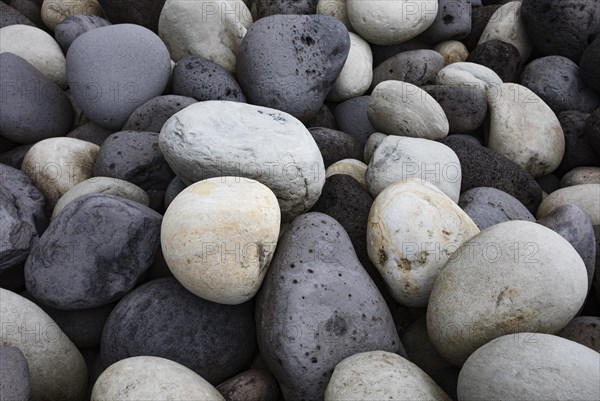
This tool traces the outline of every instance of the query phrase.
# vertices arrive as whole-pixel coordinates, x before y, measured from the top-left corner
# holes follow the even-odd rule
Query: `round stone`
[[[438,102],[447,118],[449,126],[449,132],[453,133],[474,131],[482,125],[487,113],[487,101],[484,95],[480,92],[468,87],[447,85],[427,85],[420,88],[428,93],[434,100]]]
[[[18,347],[1,345],[0,348],[0,399],[8,401],[28,401],[30,394],[30,375],[27,360]]]
[[[145,399],[168,399],[186,401],[204,400],[209,401],[226,401],[219,391],[203,378],[193,371],[182,365],[168,359],[151,356],[139,356],[121,360],[107,368],[98,378],[92,390],[91,401],[115,400],[126,401],[137,401]]]
[[[564,400],[583,400],[590,401],[600,399],[600,372],[597,367],[600,354],[578,343],[556,336],[532,331],[506,335],[488,343],[474,352],[464,365],[459,375],[458,388],[458,399],[468,401],[487,399],[518,399],[540,401],[551,399]]]
[[[482,65],[470,62],[458,62],[446,66],[439,71],[435,80],[435,84],[441,85],[458,86],[462,86],[479,91],[485,95],[488,88],[495,87],[503,83],[502,79],[491,69]]]
[[[353,137],[343,132],[325,128],[310,128],[309,130],[320,150],[326,168],[343,159],[362,159],[363,153],[363,146]]]
[[[55,38],[63,51],[66,54],[69,48],[74,41],[76,39],[84,33],[94,29],[110,25],[110,22],[100,16],[94,15],[74,15],[67,17],[55,27],[54,32]]]
[[[594,316],[581,316],[575,318],[566,326],[556,334],[556,335],[586,346],[597,352],[600,352],[600,317]]]
[[[434,50],[442,55],[444,59],[444,65],[448,65],[453,63],[466,61],[469,56],[469,52],[466,47],[462,42],[455,40],[449,40],[438,43],[433,49]]]
[[[587,275],[584,262],[569,242],[555,232],[541,225],[526,221],[508,221],[488,228],[464,243],[453,255],[438,276],[431,293],[427,311],[427,326],[431,341],[443,357],[456,366],[461,366],[474,351],[484,344],[506,334],[533,331],[541,333],[554,333],[566,325],[577,313],[583,304],[587,293]]]
[[[382,351],[370,351],[356,354],[346,358],[337,364],[325,392],[325,401],[368,400],[398,399],[415,400],[425,399],[439,401],[450,401],[450,397],[424,372],[415,364],[396,354]]]
[[[123,131],[142,131],[159,133],[166,121],[174,114],[197,101],[191,97],[173,95],[157,96],[135,109],[130,116],[123,127]]]
[[[487,187],[476,187],[468,190],[462,193],[459,200],[459,205],[478,227],[482,230],[505,221],[520,220],[535,222],[535,218],[523,204],[519,200],[507,193],[495,188]]]
[[[99,125],[119,131],[134,110],[149,100],[161,94],[166,86],[170,75],[170,59],[167,49],[159,37],[149,30],[140,26],[129,24],[118,24],[90,30],[77,38],[72,44],[67,54],[67,74],[70,88],[75,101],[88,118]]]
[[[525,24],[521,15],[521,1],[511,1],[503,5],[495,11],[482,33],[478,45],[491,40],[497,40],[511,44],[517,48],[521,57],[521,62],[526,62],[530,57],[533,47],[526,30]]]
[[[344,159],[334,163],[327,168],[326,173],[326,177],[328,178],[334,175],[348,175],[354,179],[365,189],[367,188],[366,183],[365,176],[367,168],[366,164],[359,160],[353,159]]]
[[[449,122],[440,104],[426,92],[412,84],[400,81],[384,81],[376,86],[371,95],[368,107],[368,114],[370,122],[377,130],[389,135],[396,135],[436,140],[447,136],[449,129]]]
[[[537,210],[537,218],[540,219],[547,215],[553,210],[561,206],[569,204],[578,206],[583,209],[590,219],[593,225],[600,225],[600,184],[582,184],[561,188],[553,192],[544,198]]]
[[[340,102],[365,94],[371,85],[373,74],[372,52],[369,43],[354,33],[349,32],[350,42],[350,49],[344,65],[338,76],[326,97],[327,101]]]
[[[451,39],[459,39],[463,38],[469,34],[471,27],[471,0],[437,0],[437,4],[438,12],[432,24],[418,38],[422,40],[434,44]],[[407,3],[404,10],[405,15],[411,15],[416,4],[414,1],[413,4]],[[426,4],[424,12],[429,11]]]
[[[371,87],[373,89],[382,82],[390,80],[401,81],[409,83],[419,87],[426,84],[433,83],[440,69],[444,67],[444,57],[436,51],[427,49],[418,49],[399,53],[385,60],[374,69]]]
[[[236,177],[220,177],[195,183],[183,190],[171,203],[164,217],[161,230],[162,252],[170,270],[184,287],[199,297],[215,302],[232,305],[246,302],[254,296],[260,287],[272,258],[279,234],[280,212],[276,197],[267,187],[251,179]],[[234,254],[234,258],[222,256]]]
[[[416,3],[409,0],[390,1],[384,0],[366,1],[358,0],[347,0],[347,14],[350,22],[356,33],[369,42],[374,44],[387,46],[399,44],[419,35],[432,25],[438,13],[438,0],[424,0]]]
[[[85,0],[74,3],[69,0],[43,0],[41,8],[41,16],[44,23],[50,30],[54,31],[58,25],[68,17],[78,15],[92,15],[101,17],[103,14],[103,9],[97,0]]]

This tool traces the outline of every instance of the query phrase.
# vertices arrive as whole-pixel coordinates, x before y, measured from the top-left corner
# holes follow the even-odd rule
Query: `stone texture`
[[[498,189],[489,187],[476,187],[468,190],[462,193],[458,204],[475,223],[482,230],[505,221],[520,220],[535,222],[535,218],[524,205],[520,203],[518,199]]]
[[[488,5],[481,7],[473,7],[471,14],[471,29],[469,33],[462,41],[470,52],[476,47],[483,32],[492,16],[501,5]]]
[[[449,125],[449,132],[453,133],[474,131],[482,125],[487,113],[487,102],[485,97],[478,91],[462,86],[430,85],[420,87],[437,101],[446,115]]]
[[[517,82],[519,78],[519,74],[521,67],[521,61],[519,52],[516,47],[509,43],[497,40],[489,40],[477,45],[472,51],[466,61],[482,65],[492,70],[505,82]]]
[[[590,219],[593,225],[600,225],[600,184],[583,184],[566,187],[559,189],[548,195],[539,206],[537,210],[537,218],[540,219],[548,214],[556,208],[563,205],[572,204],[578,206],[583,209]]]
[[[341,103],[337,106],[334,113],[336,121],[340,130],[349,134],[358,140],[363,145],[366,143],[367,139],[375,130],[369,121],[367,112],[368,104],[370,100],[370,96],[359,96]]]
[[[588,184],[600,184],[600,167],[578,167],[571,170],[562,177],[560,181],[560,187],[566,187],[575,185]],[[558,186],[554,189],[554,190],[558,189]]]
[[[497,40],[508,43],[517,48],[520,55],[521,62],[525,63],[529,58],[532,52],[533,46],[531,41],[528,36],[525,24],[522,17],[521,8],[521,1],[512,1],[504,4],[493,14],[481,35],[478,44],[481,44],[491,40]]]
[[[462,42],[455,40],[449,40],[438,43],[433,49],[434,50],[442,55],[444,59],[444,64],[447,65],[457,62],[463,62],[467,60],[469,53],[466,47]]]
[[[157,96],[135,109],[128,119],[123,127],[123,131],[142,131],[159,133],[166,121],[174,114],[197,101],[190,97],[174,95]]]
[[[455,39],[461,39],[465,37],[469,34],[471,27],[471,0],[438,0],[438,11],[434,21],[429,28],[419,35],[419,39],[426,41],[426,42],[436,44],[446,40]],[[426,5],[424,12],[429,12],[428,4]],[[403,10],[408,14],[409,7]]]
[[[303,15],[314,14],[317,10],[317,0],[280,0],[275,2],[267,0],[249,0],[251,11],[255,19],[258,19],[279,14],[286,14]]]
[[[367,186],[365,178],[365,174],[368,166],[360,160],[354,159],[343,159],[337,162],[336,162],[329,166],[326,170],[326,178],[335,175],[347,175],[351,177],[355,180],[366,190]]]
[[[0,348],[0,399],[8,401],[28,401],[30,393],[30,381],[28,364],[22,352],[17,347],[1,345]],[[0,10],[3,11],[0,4]]]
[[[324,128],[310,128],[309,130],[320,150],[326,168],[332,164],[343,159],[351,158],[359,160],[362,159],[363,153],[363,147],[355,138],[343,132]]]
[[[457,62],[449,65],[441,69],[436,77],[435,84],[441,85],[462,86],[478,91],[485,95],[487,94],[487,90],[502,84],[502,79],[491,69],[482,65],[470,62]]]
[[[41,10],[41,16],[44,23],[51,31],[55,31],[57,26],[68,17],[79,15],[97,16],[102,17],[104,14],[103,10],[98,0],[82,0],[75,2],[68,0],[43,0]]]
[[[9,6],[8,2],[1,2],[0,7],[0,28],[2,28],[11,25],[15,25],[20,24],[25,25],[34,26],[33,22],[32,22],[25,16],[20,12],[14,8]]]
[[[444,68],[444,58],[439,52],[432,50],[425,49],[415,50],[402,52],[385,60],[374,69],[371,87],[373,89],[381,82],[389,80],[394,80],[406,82],[420,87],[420,86],[433,83],[440,69]]]
[[[112,134],[114,133],[114,131],[100,126],[90,121],[76,128],[67,134],[67,137],[78,139],[93,143],[99,146]]]
[[[326,97],[327,101],[340,102],[365,94],[371,85],[373,75],[372,52],[369,43],[354,33],[349,32],[350,42],[350,47],[347,58],[342,69]]]
[[[116,24],[123,23],[130,23],[140,25],[156,32],[158,28],[159,17],[166,0],[98,0],[107,16],[110,21]]]
[[[262,369],[251,369],[241,373],[222,383],[217,387],[218,391],[223,395],[226,401],[278,401],[280,397],[280,392],[278,384],[274,377],[266,370]]]
[[[600,317],[594,316],[581,316],[574,319],[560,331],[556,335],[586,346],[597,352],[600,352],[600,329]]]
[[[54,35],[55,39],[65,54],[66,54],[72,43],[80,36],[88,31],[106,26],[111,25],[109,21],[97,15],[72,15],[74,16],[69,16],[56,26],[54,30]]]
[[[577,111],[564,111],[559,114],[558,118],[564,133],[565,141],[565,151],[561,163],[554,173],[558,176],[562,176],[574,168],[586,166],[591,167],[600,166],[600,155],[596,154],[586,137],[584,130],[589,114],[582,113]]]

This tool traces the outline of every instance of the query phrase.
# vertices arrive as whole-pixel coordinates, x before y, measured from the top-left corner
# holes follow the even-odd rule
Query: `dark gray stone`
[[[370,96],[360,96],[348,100],[339,104],[335,110],[335,115],[336,121],[340,130],[349,134],[355,138],[364,146],[369,136],[376,131],[369,121],[367,110]]]
[[[48,29],[42,20],[41,15],[41,7],[44,0],[11,0],[7,3],[22,14],[32,22],[39,28],[47,31]]]
[[[250,103],[273,108],[289,113],[303,122],[309,122],[317,113],[344,65],[350,48],[350,41],[347,29],[340,21],[333,17],[321,15],[275,15],[257,21],[250,26],[240,46],[237,56],[236,68],[238,81]]]
[[[184,190],[187,186],[179,177],[175,177],[171,182],[167,188],[165,193],[164,200],[164,205],[166,209],[179,193]]]
[[[318,127],[320,128],[310,128],[309,130],[320,150],[324,162],[325,168],[338,161],[344,159],[355,159],[363,161],[363,147],[355,138],[348,134],[341,131]]]
[[[221,384],[216,389],[222,394],[226,401],[279,401],[281,396],[278,384],[274,377],[267,370],[261,369],[251,369],[241,373]]]
[[[444,68],[444,58],[438,51],[423,49],[403,52],[395,55],[384,61],[376,67],[373,72],[373,77],[371,85],[371,90],[380,83],[389,80],[397,80],[410,83],[418,86],[433,83],[440,69]]]
[[[45,200],[42,194],[34,185],[30,178],[19,170],[0,163],[0,220],[3,224],[0,224],[0,273],[17,266],[26,260],[32,248],[47,227],[47,220],[44,213]]]
[[[458,401],[457,392],[457,386],[460,368],[453,366],[448,366],[437,371],[433,373],[432,378],[444,391],[453,401]]]
[[[30,392],[29,371],[27,360],[19,348],[7,345],[0,345],[0,400],[7,401],[28,401]]]
[[[599,94],[600,94],[600,74],[598,71],[598,67],[600,64],[600,34],[585,51],[580,60],[579,67],[580,65],[580,73],[583,81]]]
[[[332,112],[328,106],[324,103],[320,108],[316,115],[309,121],[304,125],[308,128],[317,127],[327,128],[337,130],[338,126],[334,116]]]
[[[115,132],[115,131],[100,126],[90,121],[76,128],[66,136],[90,142],[101,146],[108,137]]]
[[[78,198],[69,203],[53,221],[32,250],[25,264],[25,274],[27,290],[38,300],[46,305],[57,309],[68,310],[90,309],[115,302],[133,289],[152,262],[160,240],[160,226],[163,216],[138,203],[115,196],[103,194],[89,194]]]
[[[519,200],[508,194],[495,188],[487,187],[473,188],[461,194],[458,204],[480,229],[483,230],[496,224],[513,220],[522,220],[535,222],[535,218]]]
[[[0,28],[12,25],[18,25],[16,24],[35,26],[29,19],[17,10],[4,2],[0,2]]]
[[[290,400],[308,400],[321,399],[336,364],[346,357],[361,352],[376,350],[396,352],[401,344],[390,312],[383,298],[357,258],[350,240],[342,226],[329,216],[319,213],[307,213],[296,218],[287,229],[279,241],[275,255],[257,298],[256,313],[256,325],[260,352],[266,364],[279,382],[284,398]]]
[[[255,20],[269,16],[280,14],[293,14],[297,15],[312,14],[316,14],[316,9],[318,0],[279,0],[275,1],[271,0],[249,0],[249,7],[253,12]]]
[[[246,99],[239,85],[232,75],[222,67],[214,62],[198,56],[189,56],[181,59],[176,65],[173,71],[172,82],[172,93],[176,95],[184,96],[193,98],[199,101],[214,100],[220,100],[246,102]]]
[[[558,117],[560,123],[565,137],[565,151],[560,166],[553,172],[560,177],[574,168],[582,166],[600,166],[600,156],[596,154],[586,138],[584,131],[589,115],[575,111],[566,111],[559,114]]]
[[[0,54],[0,84],[2,91],[0,122],[0,135],[14,142],[21,144],[31,144],[47,138],[67,135],[73,120],[73,111],[70,101],[60,88],[24,59],[12,53],[5,52]]]
[[[165,191],[171,181],[175,176],[162,154],[158,145],[159,133],[137,131],[122,131],[113,134],[106,139],[100,148],[94,166],[94,175],[118,178],[135,184],[146,191],[153,190]]]
[[[450,40],[457,40],[465,38],[469,33],[471,29],[471,0],[438,0],[438,13],[432,25],[419,36],[420,39],[433,44],[437,44],[443,41]]]
[[[518,82],[521,62],[521,57],[518,49],[513,44],[498,40],[490,40],[476,46],[470,53],[466,61],[476,63],[487,67],[494,71],[505,82]]]
[[[487,113],[487,100],[483,93],[471,87],[464,85],[448,86],[450,85],[429,85],[421,87],[438,102],[442,108],[449,122],[449,129],[451,133],[457,133],[474,131],[482,125]]]
[[[523,21],[529,37],[534,45],[542,55],[558,55],[567,57],[578,63],[581,56],[596,34],[600,33],[600,2],[585,0],[523,0],[521,10]]]
[[[583,260],[587,270],[589,286],[588,291],[591,287],[595,271],[596,253],[596,243],[593,225],[585,212],[579,207],[571,204],[558,207],[537,222],[555,231],[568,241],[579,254]]]
[[[544,176],[536,178],[536,180],[545,193],[549,194],[560,188],[560,180],[555,174],[549,174]]]
[[[94,15],[76,15],[72,16],[69,16],[57,25],[54,31],[54,35],[55,39],[65,54],[66,54],[73,41],[83,34],[91,30],[102,27],[111,25],[111,23],[104,18]]]
[[[1,136],[0,137],[0,153],[4,153],[5,152],[13,149],[20,145],[16,143],[5,138]]]
[[[479,136],[475,133],[453,133],[448,135],[454,138],[458,138],[466,140],[476,145],[481,146],[483,145],[483,141],[480,136]]]
[[[17,169],[21,169],[22,162],[26,154],[33,145],[21,145],[9,151],[4,152],[0,154],[0,163],[10,166]]]
[[[115,24],[126,23],[130,23],[140,25],[157,33],[159,19],[165,0],[99,0],[99,2],[110,21]]]
[[[529,88],[541,98],[557,114],[563,111],[572,110],[589,113],[600,106],[600,96],[584,84],[580,74],[579,67],[572,61],[566,57],[558,56],[549,56],[537,59],[528,64],[524,70],[521,79],[521,84]]]
[[[75,102],[90,121],[109,129],[120,130],[128,118],[135,109],[149,100],[161,94],[166,86],[170,76],[171,68],[169,52],[160,38],[151,31],[138,25],[126,24],[118,24],[94,29],[79,36],[70,47],[66,58],[68,83]]]
[[[104,328],[101,346],[101,356],[103,367],[126,358],[140,355],[163,357],[181,364],[196,372],[212,384],[216,385],[248,368],[256,350],[255,328],[252,301],[237,305],[227,305],[215,303],[200,298],[189,292],[174,278],[165,278],[151,281],[137,288],[120,301],[111,314]]]
[[[172,95],[167,95],[154,98],[135,109],[123,127],[123,131],[142,131],[159,133],[166,121],[173,115],[179,111],[192,104],[198,101],[193,98],[184,96]]]
[[[596,155],[600,156],[600,108],[595,110],[595,111],[591,113],[586,122],[584,129],[584,135],[587,142],[592,148],[596,153]]]
[[[461,184],[461,193],[475,187],[493,187],[509,194],[518,199],[530,212],[535,213],[542,200],[542,191],[535,179],[519,166],[507,158],[489,149],[453,135],[439,141],[451,148],[456,154],[461,164],[462,177]]]
[[[462,41],[462,42],[467,48],[470,53],[477,46],[483,32],[492,16],[500,7],[500,5],[489,5],[481,7],[472,8],[471,17],[471,29],[469,33]]]
[[[371,44],[370,43],[373,57],[373,67],[377,67],[381,63],[386,60],[400,53],[408,51],[423,49],[427,49],[431,50],[432,46],[422,41],[417,38],[414,38],[407,41],[397,45],[390,46],[386,46]]]
[[[600,353],[600,317],[596,316],[581,316],[575,318],[560,331],[556,335],[584,345]]]

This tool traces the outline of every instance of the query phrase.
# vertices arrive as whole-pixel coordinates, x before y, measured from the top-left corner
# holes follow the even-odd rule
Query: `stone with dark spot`
[[[388,80],[397,80],[410,83],[417,86],[433,83],[440,69],[444,68],[444,57],[438,52],[433,50],[423,49],[402,52],[391,57],[384,61],[375,68],[373,72],[373,77],[371,85],[371,89],[375,88],[379,83]]]
[[[560,331],[556,335],[570,340],[586,346],[600,353],[600,317],[596,316],[581,316],[575,318]]]
[[[349,34],[344,24],[334,17],[322,15],[274,15],[257,21],[250,26],[239,48],[236,67],[238,81],[250,103],[277,109],[290,114],[304,122],[308,122],[315,116],[344,65],[350,48]]]
[[[175,175],[165,160],[158,144],[159,133],[136,131],[121,131],[113,134],[107,138],[100,148],[94,167],[94,175],[118,178],[135,184],[146,191],[151,190],[165,191],[171,181]]]
[[[9,6],[6,2],[0,2],[0,28],[12,25],[20,24],[24,25],[35,26],[29,19],[20,12],[14,8]]]
[[[349,134],[355,138],[364,146],[366,143],[369,136],[376,131],[369,121],[367,110],[370,99],[370,96],[359,96],[338,104],[335,110],[335,115],[336,121],[340,130]]]
[[[377,67],[381,63],[386,60],[400,53],[413,50],[426,49],[432,49],[432,46],[418,39],[418,37],[404,42],[397,45],[387,46],[371,44],[371,48],[373,57],[373,67]]]
[[[155,32],[158,30],[158,22],[165,0],[98,0],[108,18],[111,22],[116,24],[125,23],[130,23],[143,26]]]
[[[250,369],[239,374],[224,382],[217,386],[217,390],[222,394],[226,401],[278,401],[280,398],[280,391],[276,380],[267,370],[261,369]]]
[[[589,113],[600,106],[600,96],[587,86],[582,80],[579,67],[568,58],[560,56],[548,56],[534,60],[525,67],[521,79],[521,84],[529,88],[535,93],[557,114],[563,111],[572,110]]]
[[[344,159],[353,159],[362,160],[363,156],[363,146],[352,136],[344,132],[325,128],[310,128],[309,131],[313,137],[321,153],[324,162],[325,168],[338,161]]]
[[[461,85],[452,86],[450,85],[428,85],[421,88],[430,95],[440,104],[449,122],[449,129],[451,133],[461,133],[474,131],[482,125],[487,113],[487,102],[486,98],[481,92],[467,86]]]
[[[34,185],[30,178],[21,171],[7,165],[0,164],[0,222],[0,274],[19,265],[26,260],[32,248],[42,235],[48,224],[44,212],[45,201],[43,195]]]
[[[30,394],[30,379],[29,368],[27,360],[19,348],[8,345],[0,345],[0,400],[7,401],[28,401]]]
[[[554,172],[557,176],[562,176],[571,170],[576,167],[585,166],[589,167],[600,166],[600,155],[596,154],[585,137],[584,129],[589,116],[589,114],[581,113],[577,111],[566,111],[559,114],[558,118],[563,130],[565,139],[565,149],[563,158],[560,165]]]
[[[600,74],[598,74],[598,67],[600,64],[600,34],[596,38],[585,51],[582,56],[579,63],[581,78],[582,76],[583,81],[599,94],[600,94]]]
[[[577,63],[586,48],[600,31],[600,2],[585,0],[523,0],[521,10],[525,28],[531,41],[542,55],[558,55],[567,57]]]
[[[492,187],[508,193],[518,199],[530,212],[534,213],[542,200],[542,192],[540,186],[531,175],[507,158],[489,149],[462,138],[451,136],[439,141],[454,150],[460,161],[462,174],[461,187],[461,193],[476,187]]]
[[[521,58],[519,51],[514,45],[506,42],[493,39],[477,45],[470,53],[466,61],[479,64],[489,68],[495,72],[505,82],[517,82],[520,70]]]
[[[230,73],[218,64],[199,56],[187,56],[178,61],[173,71],[172,84],[172,93],[176,95],[191,97],[199,101],[212,100],[224,100],[231,101],[246,102],[246,99],[238,83]]]
[[[280,14],[293,14],[297,15],[310,14],[315,14],[317,6],[318,0],[279,0],[275,1],[271,0],[249,0],[248,5],[255,20],[269,16]]]
[[[32,250],[25,264],[26,286],[31,295],[44,304],[57,309],[69,310],[90,309],[111,303],[119,299],[132,290],[152,263],[159,241],[162,216],[139,203],[115,196],[103,194],[88,194],[71,201],[53,221]]]
[[[450,40],[459,40],[466,37],[469,33],[471,29],[471,0],[438,0],[438,13],[432,25],[419,36],[419,39],[423,40],[429,43],[437,44],[443,41]]]
[[[305,125],[307,128],[320,127],[338,130],[338,125],[334,116],[330,108],[324,103],[320,108],[316,115],[309,121]]]
[[[55,39],[65,54],[66,54],[72,43],[81,35],[91,30],[102,27],[111,25],[111,23],[102,17],[95,15],[73,15],[67,17],[57,25],[54,31],[54,35]]]
[[[256,321],[259,349],[266,364],[278,381],[285,399],[304,400],[322,399],[327,385],[336,364],[346,357],[361,352],[380,350],[395,352],[399,349],[400,341],[390,312],[378,290],[358,260],[349,237],[342,226],[332,218],[324,214],[312,212],[297,217],[286,230],[278,243],[277,250],[257,299],[256,312]]]
[[[76,128],[67,134],[67,138],[68,137],[84,140],[101,146],[104,141],[112,134],[116,131],[109,129],[107,129],[90,121]]]
[[[22,145],[15,148],[0,154],[0,163],[5,164],[14,168],[20,169],[24,158],[26,154],[33,145]]]
[[[568,241],[579,254],[584,262],[587,270],[589,284],[588,291],[591,287],[595,271],[596,255],[596,241],[594,232],[594,228],[587,214],[579,206],[569,204],[558,207],[542,218],[537,222],[555,231]]]
[[[140,131],[160,133],[160,131],[165,122],[174,114],[186,107],[197,102],[194,98],[184,96],[172,95],[167,95],[154,98],[135,109],[123,127],[123,131]]]
[[[469,33],[462,41],[462,42],[470,53],[478,44],[480,38],[484,30],[492,16],[501,6],[497,4],[493,5],[485,5],[482,7],[472,8],[471,19],[471,29]]]
[[[187,186],[179,177],[175,177],[170,183],[167,188],[165,192],[164,199],[164,204],[165,210],[177,195],[187,187]]]
[[[104,328],[101,345],[101,362],[104,367],[123,359],[135,356],[154,356],[166,358],[181,364],[194,371],[212,384],[216,385],[246,369],[250,364],[256,350],[255,326],[253,316],[253,305],[252,301],[237,305],[226,305],[211,302],[196,296],[187,290],[174,278],[164,278],[151,281],[137,288],[120,301],[111,314]]]
[[[600,107],[590,114],[586,122],[584,129],[584,135],[586,139],[588,144],[592,147],[598,156],[600,156]]]
[[[495,188],[487,187],[473,188],[461,194],[458,204],[481,230],[503,222],[514,220],[522,220],[535,222],[535,218],[519,200],[508,194]]]

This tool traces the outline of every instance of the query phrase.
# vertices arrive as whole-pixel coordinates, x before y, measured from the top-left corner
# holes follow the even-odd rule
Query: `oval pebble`
[[[79,15],[86,15],[103,16],[103,10],[98,0],[81,0],[74,3],[69,0],[43,0],[41,7],[41,16],[44,23],[50,30],[54,31],[58,25],[68,17]]]
[[[385,60],[374,69],[371,87],[373,89],[383,81],[394,80],[406,82],[418,86],[433,83],[440,69],[444,67],[444,57],[436,51],[427,49],[420,49],[401,52]]]
[[[438,43],[433,49],[434,50],[442,55],[444,59],[444,65],[448,65],[453,63],[466,61],[469,56],[469,52],[466,47],[462,42],[455,40],[449,40]]]
[[[496,73],[503,82],[518,82],[521,68],[521,61],[519,52],[516,47],[509,43],[497,40],[489,40],[478,45],[470,53],[466,61],[482,65],[490,69]]]
[[[517,48],[521,57],[521,62],[526,62],[532,53],[533,47],[526,30],[526,26],[521,15],[521,1],[512,1],[504,4],[494,12],[482,33],[478,45],[491,40],[499,40],[511,44]]]
[[[600,167],[576,167],[568,172],[561,178],[560,183],[560,187],[566,187],[575,185],[588,184],[600,184]]]
[[[446,66],[439,71],[435,80],[435,84],[440,85],[459,86],[463,86],[477,90],[485,95],[488,88],[495,87],[503,83],[500,77],[491,69],[482,65],[470,62],[458,62]]]
[[[449,125],[449,132],[453,133],[474,131],[482,125],[487,113],[487,101],[484,95],[480,92],[471,88],[463,86],[441,85],[427,85],[420,88],[429,94],[434,100],[438,102],[445,114]]]
[[[327,95],[326,100],[334,102],[341,102],[365,94],[371,85],[373,74],[372,52],[368,43],[359,36],[349,31],[350,45],[348,56],[342,69]]]
[[[572,204],[578,206],[583,209],[590,219],[593,225],[600,225],[600,184],[581,184],[558,189],[550,194],[545,198],[537,209],[537,218],[540,219],[547,215],[553,210],[561,206],[568,204]]]

